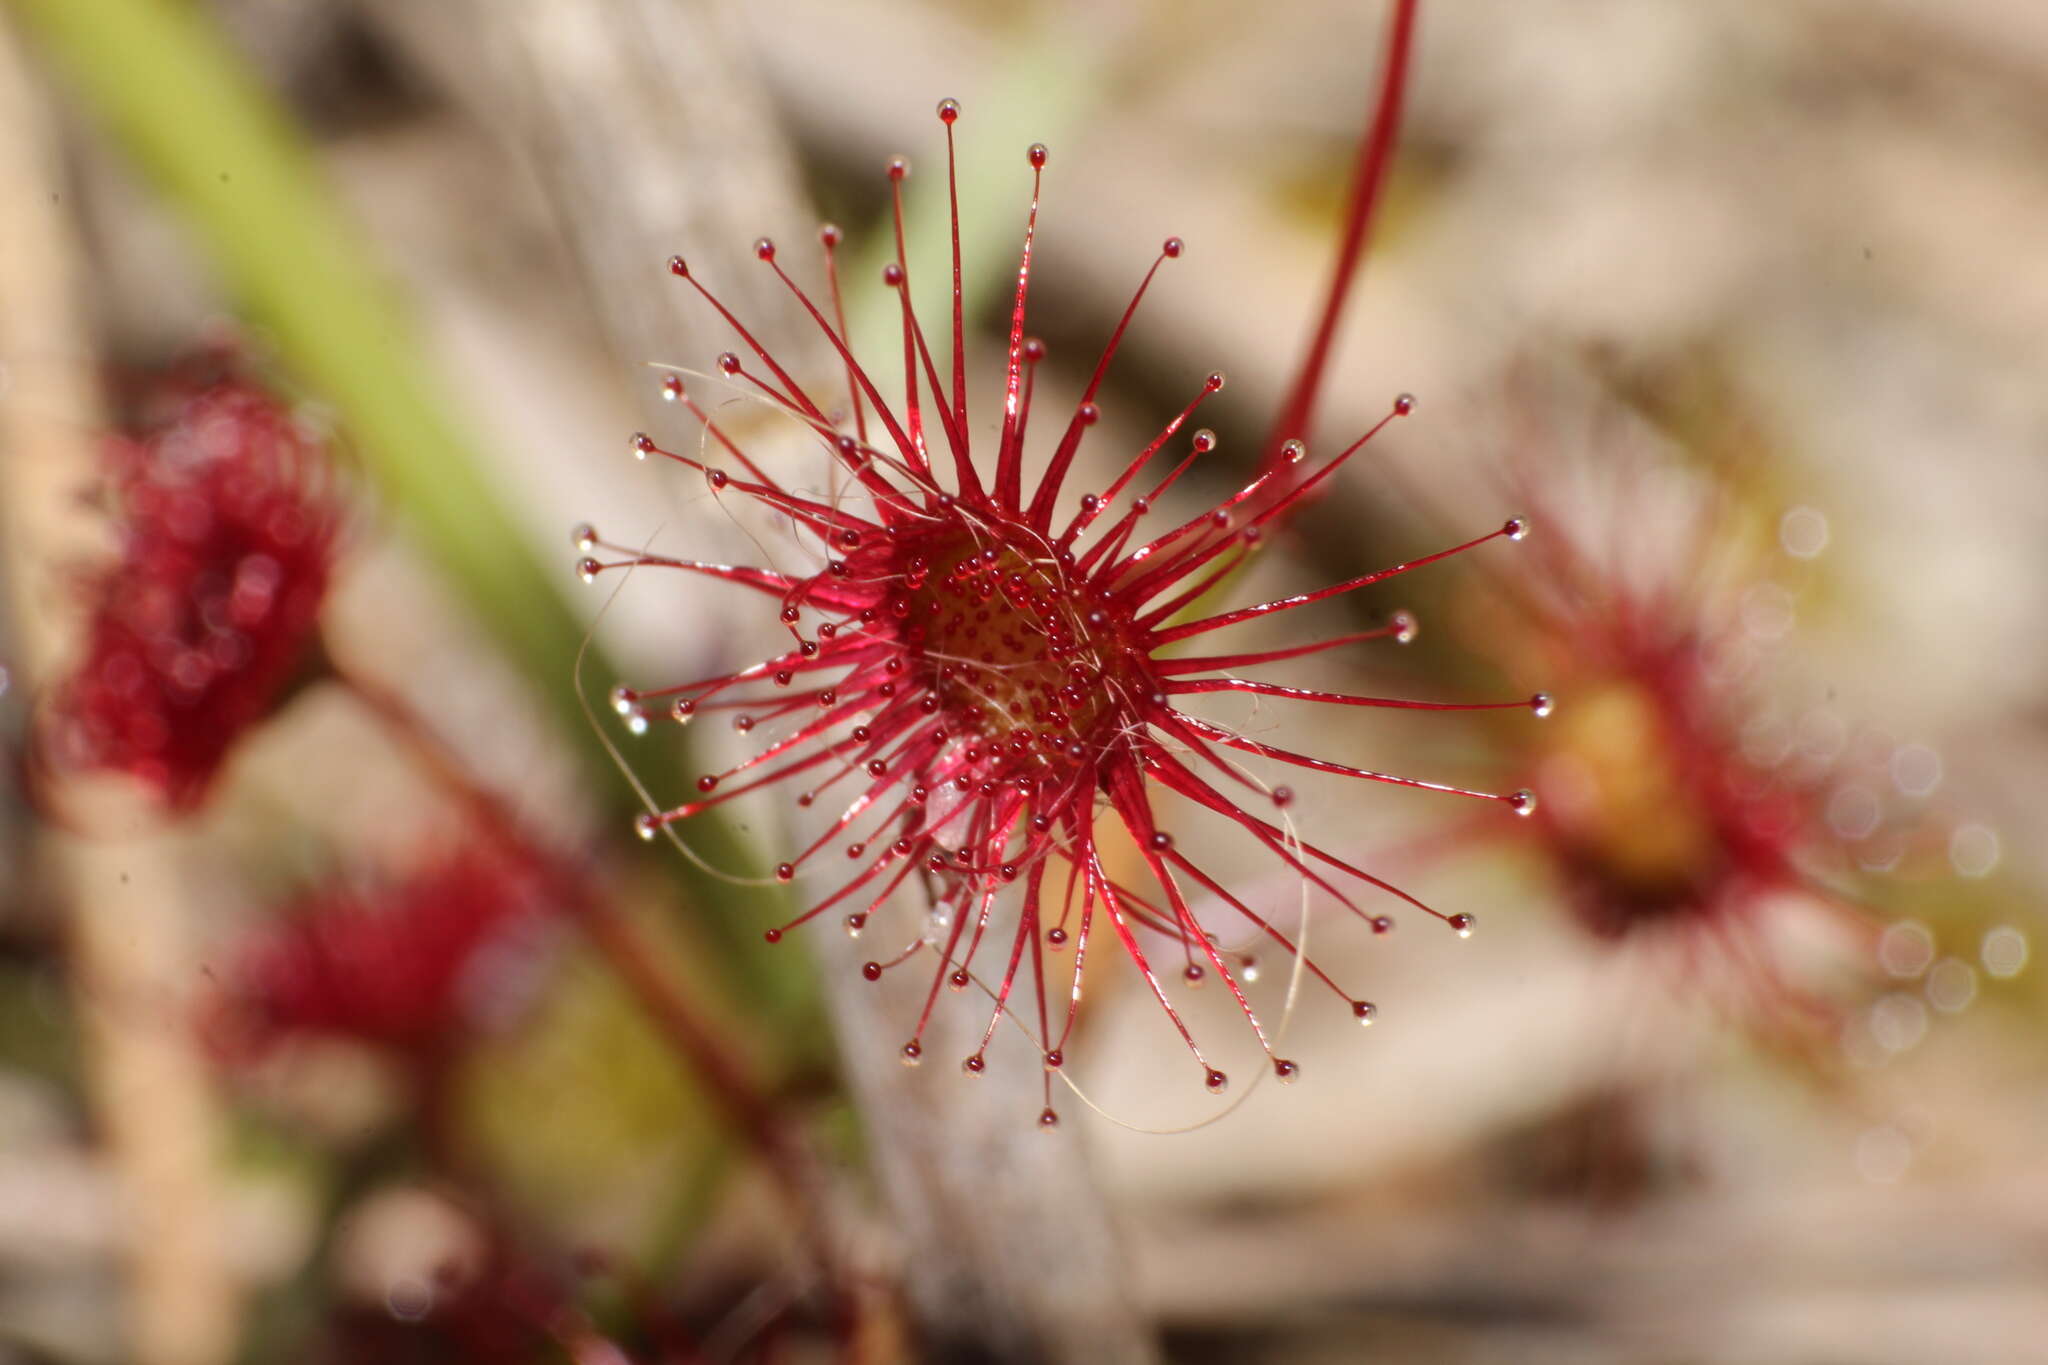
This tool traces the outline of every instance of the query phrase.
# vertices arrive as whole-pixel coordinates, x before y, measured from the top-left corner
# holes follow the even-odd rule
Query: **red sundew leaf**
[[[1299,1068],[1272,1053],[1267,1030],[1241,985],[1242,963],[1196,915],[1190,884],[1292,952],[1292,941],[1222,887],[1155,822],[1153,782],[1189,799],[1382,932],[1392,921],[1360,910],[1340,887],[1344,881],[1432,913],[1418,898],[1255,815],[1176,756],[1193,752],[1262,804],[1285,806],[1289,793],[1259,788],[1220,754],[1229,748],[1339,774],[1479,798],[1526,814],[1527,793],[1496,795],[1359,769],[1277,749],[1173,709],[1177,694],[1257,688],[1340,712],[1363,704],[1457,711],[1532,703],[1389,702],[1197,674],[1275,663],[1358,640],[1411,637],[1412,620],[1316,642],[1194,659],[1163,656],[1173,642],[1331,598],[1523,530],[1517,521],[1449,549],[1317,590],[1176,626],[1167,617],[1215,583],[1270,525],[1386,424],[1315,467],[1294,442],[1284,475],[1269,471],[1207,513],[1128,549],[1157,495],[1216,440],[1204,430],[1148,496],[1128,497],[1143,470],[1168,449],[1220,373],[1146,445],[1125,457],[1110,489],[1082,497],[1071,522],[1057,510],[1081,444],[1095,424],[1095,400],[1146,289],[1182,245],[1170,238],[1119,319],[1034,489],[1022,477],[1034,371],[1045,349],[1026,335],[1039,181],[1048,158],[1032,148],[1033,190],[1004,366],[1005,408],[987,481],[970,446],[956,272],[951,376],[941,375],[911,302],[906,262],[884,272],[903,312],[902,402],[895,406],[831,320],[784,270],[769,242],[756,247],[837,353],[853,396],[851,420],[837,423],[678,257],[670,267],[731,326],[774,382],[758,380],[733,356],[720,369],[811,430],[823,461],[872,496],[865,512],[799,498],[742,453],[672,374],[662,391],[692,414],[742,472],[738,475],[636,436],[638,453],[663,456],[786,521],[815,567],[777,572],[645,554],[579,529],[578,546],[616,557],[581,561],[585,579],[623,567],[669,568],[781,596],[780,619],[795,643],[732,673],[648,692],[620,688],[613,701],[637,730],[647,723],[642,701],[661,698],[683,723],[711,710],[734,710],[743,734],[764,718],[793,718],[794,728],[735,767],[698,776],[696,799],[640,817],[643,837],[747,793],[790,788],[799,807],[844,783],[846,806],[827,832],[775,870],[784,881],[815,865],[844,837],[851,870],[822,876],[836,885],[768,939],[844,904],[855,933],[895,887],[919,874],[934,906],[932,923],[904,949],[863,968],[871,981],[921,955],[932,962],[924,1007],[901,1056],[914,1064],[942,988],[971,985],[1002,901],[1020,901],[983,1042],[1009,1013],[1036,1039],[1050,1074],[1061,1066],[1081,1000],[1081,968],[1091,936],[1113,935],[1180,1032],[1212,1093],[1227,1086],[1170,1000],[1140,936],[1162,938],[1199,979],[1213,971],[1233,996],[1281,1080]],[[1096,844],[1096,817],[1111,808],[1137,844],[1145,887],[1114,879]],[[953,457],[950,480],[935,468],[924,438],[933,411]],[[823,230],[831,318],[843,317],[833,253],[840,234]],[[1357,1018],[1370,1022],[1373,1008],[1307,964]],[[1063,1021],[1050,1008],[1047,975],[1068,976]],[[1068,944],[1073,923],[1071,970],[1045,962]],[[950,144],[958,105],[942,105]],[[1413,409],[1405,394],[1390,406],[1390,419]],[[977,1075],[988,1063],[979,1049],[964,1068]],[[1438,916],[1463,934],[1470,916]]]
[[[293,1034],[324,1035],[427,1055],[462,1037],[510,1000],[503,985],[519,973],[512,970],[542,945],[533,934],[557,909],[533,866],[473,851],[446,857],[398,880],[371,884],[339,883],[317,888],[280,910],[276,922],[254,932],[239,945],[222,977],[215,1027],[224,1045],[257,1046]]]

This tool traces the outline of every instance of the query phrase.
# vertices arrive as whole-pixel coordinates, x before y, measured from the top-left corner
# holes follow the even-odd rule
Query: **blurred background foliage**
[[[1380,6],[772,1],[748,6],[295,0],[8,0],[4,208],[10,607],[0,646],[0,712],[21,773],[0,826],[0,1361],[895,1359],[893,1219],[861,1173],[862,1138],[806,958],[759,942],[788,907],[700,868],[758,872],[784,837],[771,816],[689,831],[702,862],[633,840],[614,744],[659,794],[697,766],[678,728],[632,739],[602,701],[610,685],[710,673],[745,618],[723,597],[637,583],[613,603],[575,581],[572,523],[675,550],[724,531],[706,500],[629,458],[626,435],[662,419],[653,362],[704,368],[726,339],[663,283],[677,250],[800,352],[795,319],[745,268],[755,234],[801,242],[823,216],[849,228],[851,281],[887,260],[885,156],[913,156],[912,257],[932,279],[943,250],[934,99],[958,96],[973,348],[994,355],[1033,138],[1052,143],[1034,306],[1054,390],[1071,393],[1162,235],[1191,244],[1146,303],[1105,397],[1104,465],[1220,365],[1232,380],[1210,413],[1229,459],[1195,470],[1191,504],[1243,478],[1314,315],[1383,32]],[[1304,1082],[1176,1139],[1075,1121],[1100,1182],[1057,1194],[1108,1208],[1125,1236],[1136,1308],[1185,1361],[2017,1360],[2048,1336],[2048,1077],[2038,963],[2048,705],[2048,253],[2048,23],[2028,0],[1693,3],[1543,0],[1426,10],[1402,143],[1316,434],[1348,441],[1405,389],[1422,403],[1246,572],[1252,593],[1343,577],[1530,514],[1531,544],[1399,584],[1425,629],[1408,650],[1318,659],[1301,685],[1466,697],[1555,692],[1552,720],[1348,718],[1334,758],[1542,794],[1542,818],[1506,834],[1402,794],[1314,789],[1318,829],[1483,928],[1317,948],[1372,982],[1381,1023],[1292,1019]],[[309,676],[240,744],[201,812],[172,822],[121,790],[39,801],[33,732],[76,642],[35,652],[38,613],[75,614],[107,535],[91,468],[30,479],[31,432],[90,457],[126,386],[228,336],[241,364],[334,437],[348,525]],[[396,912],[413,877],[472,846],[517,865],[407,1033],[293,1024],[304,975],[249,965],[335,884],[357,909],[329,937],[382,982],[423,982],[421,939]],[[1110,964],[1091,974],[1089,1093],[1146,1128],[1199,1120],[1153,1006]],[[1756,813],[1768,793],[1775,834],[1736,845],[1716,812]],[[68,540],[24,538],[48,506],[99,524]],[[856,284],[856,334],[889,337],[890,313]],[[646,62],[611,82],[594,55],[622,37]],[[1194,1017],[1227,1032],[1227,1001],[1198,999]]]

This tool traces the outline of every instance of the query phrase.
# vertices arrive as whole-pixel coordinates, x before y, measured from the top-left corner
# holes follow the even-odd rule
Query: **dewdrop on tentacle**
[[[1159,246],[1070,407],[1034,407],[1036,370],[1047,352],[1025,329],[1046,148],[1026,154],[1032,181],[996,410],[969,411],[958,224],[939,287],[950,325],[931,331],[914,303],[928,267],[897,255],[881,272],[900,326],[899,390],[847,344],[835,227],[821,230],[823,294],[812,294],[765,237],[753,251],[829,347],[836,365],[820,379],[792,373],[678,256],[667,268],[736,338],[715,364],[727,384],[808,430],[819,466],[787,481],[772,474],[672,375],[662,394],[696,420],[702,436],[670,445],[635,437],[635,454],[660,456],[780,520],[807,552],[771,569],[641,553],[591,539],[613,564],[679,570],[744,589],[776,641],[748,667],[625,694],[634,710],[667,705],[679,719],[718,711],[755,745],[750,757],[698,777],[690,800],[639,818],[643,837],[750,793],[835,812],[809,843],[781,854],[776,880],[807,880],[806,908],[769,937],[830,914],[854,935],[900,890],[922,890],[932,906],[916,933],[861,966],[869,982],[903,969],[920,973],[922,1006],[898,1055],[914,1066],[941,996],[987,1002],[987,1024],[961,1067],[971,1077],[999,1064],[988,1046],[1006,1016],[1021,1024],[1044,1058],[1047,1128],[1058,1123],[1049,1085],[1067,1062],[1091,949],[1113,940],[1185,1044],[1204,1087],[1219,1096],[1230,1087],[1163,988],[1166,977],[1218,983],[1283,1082],[1299,1075],[1298,1063],[1274,1055],[1266,1023],[1244,989],[1258,970],[1238,941],[1249,934],[1296,958],[1292,937],[1204,868],[1215,838],[1234,837],[1379,934],[1393,926],[1359,899],[1387,895],[1465,935],[1471,917],[1443,914],[1292,828],[1290,787],[1253,785],[1238,759],[1523,808],[1528,796],[1475,791],[1342,764],[1278,747],[1179,709],[1183,698],[1232,691],[1279,703],[1416,711],[1547,710],[1547,699],[1468,703],[1326,693],[1243,676],[1290,659],[1356,644],[1412,639],[1414,618],[1250,653],[1210,639],[1232,627],[1333,599],[1496,540],[1521,537],[1519,519],[1446,549],[1294,596],[1194,615],[1284,516],[1348,463],[1385,424],[1415,408],[1403,394],[1371,430],[1325,457],[1294,441],[1284,462],[1193,517],[1163,516],[1163,499],[1217,438],[1188,424],[1225,381],[1214,372],[1141,445],[1106,453],[1104,485],[1073,490],[1080,448],[1098,428],[1103,381],[1149,287],[1185,246],[1174,236]],[[1300,969],[1366,1024],[1375,1012],[1306,957]],[[1158,827],[1153,792],[1169,793],[1200,834]],[[940,105],[952,186],[959,105]],[[905,160],[886,167],[900,241]],[[1119,827],[1114,855],[1098,842],[1105,820]]]

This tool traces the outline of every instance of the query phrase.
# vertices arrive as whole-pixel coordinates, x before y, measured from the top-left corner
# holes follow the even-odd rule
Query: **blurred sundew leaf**
[[[464,1125],[503,1188],[575,1241],[593,1239],[639,1263],[663,1257],[711,1211],[704,1168],[728,1157],[708,1107],[635,1001],[595,955],[578,955],[556,981],[538,1016],[509,1036],[480,1045],[465,1064],[460,1090]]]
[[[592,730],[571,672],[586,633],[563,599],[569,557],[550,572],[537,562],[506,514],[469,437],[441,399],[406,311],[323,178],[307,142],[200,7],[166,0],[5,0],[44,53],[67,74],[85,104],[185,219],[248,317],[269,330],[289,368],[340,412],[363,466],[555,715],[560,731],[592,768],[592,788],[620,804],[622,823],[631,796]],[[730,890],[679,858],[671,863],[755,1008],[792,1023],[816,1010],[808,978],[796,955],[761,952],[753,915],[726,912]],[[745,867],[751,856],[716,816],[692,821],[692,844],[716,867]],[[584,671],[608,679],[616,671],[594,656]]]

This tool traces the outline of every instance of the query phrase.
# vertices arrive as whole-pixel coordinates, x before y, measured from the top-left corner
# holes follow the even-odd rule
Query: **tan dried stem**
[[[207,1065],[185,1020],[199,965],[193,934],[197,904],[182,869],[177,838],[157,824],[139,794],[119,781],[51,775],[49,795],[72,829],[42,828],[37,851],[65,905],[72,992],[83,1023],[93,1113],[120,1193],[125,1264],[127,1357],[141,1365],[215,1365],[234,1354],[242,1295],[226,1261],[218,1162],[220,1119]],[[96,352],[81,316],[81,264],[73,227],[61,211],[64,184],[55,128],[9,24],[0,21],[0,396],[0,570],[9,585],[14,664],[30,699],[57,679],[77,646],[80,598],[68,574],[105,545],[105,531],[86,497],[97,475],[96,443],[105,423],[95,376]]]

